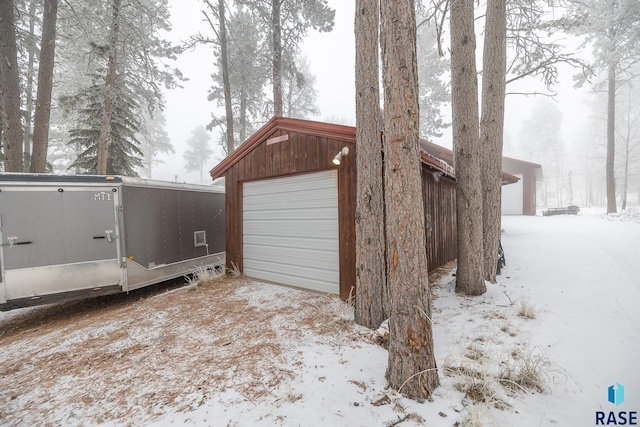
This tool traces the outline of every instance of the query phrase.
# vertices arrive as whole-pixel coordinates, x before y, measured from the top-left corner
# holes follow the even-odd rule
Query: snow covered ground
[[[334,298],[239,278],[215,281],[194,290],[185,288],[102,300],[91,303],[71,303],[0,313],[0,425],[76,425],[341,426],[480,426],[596,426],[596,412],[640,411],[640,215],[637,209],[613,217],[589,210],[576,216],[503,217],[503,242],[508,266],[484,296],[471,298],[455,295],[452,271],[441,271],[435,282],[433,309],[434,337],[441,384],[430,401],[418,404],[387,388],[384,376],[388,355],[371,331],[353,325],[351,309]],[[617,382],[625,386],[625,401],[619,406],[607,402],[607,388]]]

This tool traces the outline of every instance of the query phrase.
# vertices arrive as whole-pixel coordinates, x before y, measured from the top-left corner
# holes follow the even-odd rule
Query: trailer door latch
[[[113,230],[105,230],[105,234],[108,241],[111,242],[113,241]]]
[[[25,245],[34,243],[31,241],[23,241],[19,242],[17,236],[9,236],[8,238],[7,236],[8,244],[3,244],[0,246],[7,246],[11,248],[17,247],[19,245]]]

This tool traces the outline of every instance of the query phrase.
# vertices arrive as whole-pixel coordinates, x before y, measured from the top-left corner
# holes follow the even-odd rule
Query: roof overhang
[[[356,128],[352,126],[347,126],[300,119],[287,118],[279,116],[274,116],[260,129],[230,155],[224,159],[209,172],[212,179],[216,179],[223,176],[232,166],[276,131],[297,132],[354,143],[356,139]],[[455,171],[453,167],[453,151],[426,140],[420,138],[420,159],[422,164],[434,171],[455,180]],[[517,182],[519,178],[503,171],[502,176],[503,185],[511,184]]]
[[[245,142],[241,145],[230,155],[225,158],[209,172],[213,180],[225,174],[227,170],[261,143],[270,135],[279,130],[293,132],[302,132],[306,134],[340,140],[347,142],[355,142],[356,138],[356,134],[355,127],[320,122],[298,119],[287,118],[279,116],[275,116]]]

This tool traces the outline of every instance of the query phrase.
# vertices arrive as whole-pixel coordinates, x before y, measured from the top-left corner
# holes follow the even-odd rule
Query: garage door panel
[[[305,208],[309,209],[326,207],[328,206],[337,207],[337,201],[334,200],[335,196],[335,189],[325,189],[317,191],[313,190],[302,192],[298,190],[283,194],[272,194],[254,195],[243,192],[244,202],[243,209],[247,211],[264,210],[265,206],[271,206],[276,209],[281,209],[285,207],[294,205],[300,208]]]
[[[309,247],[308,238],[296,237],[272,236],[253,236],[251,240],[251,244],[245,244],[245,250],[250,246],[256,246],[265,248],[270,247],[286,247],[294,249],[308,249]],[[336,249],[335,244],[335,240],[331,239],[317,239],[314,243],[314,249],[322,251],[335,252]]]
[[[303,217],[307,220],[320,220],[327,219],[334,220],[335,207],[317,207],[319,208],[299,209],[275,210],[260,210],[244,211],[244,221],[255,221],[294,220]]]
[[[247,221],[244,225],[244,232],[250,240],[254,236],[294,237],[309,238],[324,238],[328,235],[337,234],[338,228],[335,221],[325,220],[318,220],[314,221],[312,226],[307,222],[300,220],[274,221],[265,221]]]
[[[244,274],[255,277],[248,273],[251,271],[258,272],[265,272],[287,276],[301,278],[309,278],[318,281],[325,281],[330,282],[338,279],[339,275],[339,271],[319,268],[300,267],[300,265],[292,264],[279,264],[263,261],[253,260],[246,266],[244,266]],[[296,284],[295,284],[295,286],[301,286]]]
[[[316,174],[301,175],[252,182],[250,188],[245,189],[247,195],[256,194],[263,194],[284,195],[302,189],[305,191],[317,192],[320,190],[332,187],[331,183],[317,179]]]
[[[291,286],[300,287],[326,293],[335,293],[334,289],[331,285],[327,285],[334,279],[330,278],[316,278],[308,277],[308,275],[297,276],[288,274],[281,272],[270,272],[262,269],[260,270],[254,270],[245,268],[245,274],[250,277],[254,277],[264,280],[285,284],[296,284]]]
[[[245,245],[243,254],[245,258],[252,260],[283,264],[284,265],[298,265],[307,266],[308,268],[323,269],[325,265],[333,267],[334,250],[323,250],[315,249],[267,246]]]
[[[333,170],[324,172],[279,178],[247,183],[243,184],[243,271],[247,276],[330,293],[339,293],[339,259],[337,173]]]
[[[267,274],[270,277],[276,275],[289,278],[296,281],[281,282],[287,284],[293,284],[293,286],[304,287],[300,282],[308,280],[321,284],[322,289],[315,288],[314,290],[332,289],[334,287],[330,284],[339,280],[339,272],[334,270],[319,269],[304,267],[294,264],[279,264],[262,261],[253,260],[246,266],[244,266],[244,274],[250,277],[255,277],[267,280]]]

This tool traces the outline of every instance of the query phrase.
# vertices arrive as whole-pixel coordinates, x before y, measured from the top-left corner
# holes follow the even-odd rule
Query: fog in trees
[[[300,118],[309,118],[319,115],[320,112],[316,103],[317,92],[315,86],[316,79],[310,70],[308,58],[299,55],[295,61],[288,61],[289,66],[285,70],[283,77],[283,115],[287,117]]]
[[[438,35],[434,23],[428,16],[428,12],[418,7],[417,16],[417,52],[420,116],[420,137],[431,140],[435,137],[440,137],[449,130],[451,124],[447,119],[446,109],[449,108],[451,98],[449,69],[450,65],[448,56],[444,55],[440,50],[441,45],[438,41]]]
[[[556,102],[546,97],[541,97],[536,100],[529,116],[524,119],[518,137],[518,147],[517,156],[528,161],[543,165],[543,183],[539,196],[544,206],[562,206],[568,199],[567,176],[565,166],[565,144],[561,136],[562,114]]]
[[[148,178],[154,178],[154,168],[165,162],[159,159],[159,154],[174,154],[175,150],[166,131],[166,121],[165,114],[161,111],[156,111],[153,116],[145,115],[144,126],[141,130],[141,134],[138,138],[140,142],[140,148],[143,154],[142,161],[142,165],[140,169],[140,176]]]
[[[209,163],[210,159],[213,154],[213,151],[210,146],[211,136],[202,124],[191,131],[191,136],[187,139],[186,143],[189,148],[184,152],[183,157],[185,161],[185,170],[190,171],[194,171],[199,173],[200,181],[204,181],[204,173],[205,169]]]
[[[621,89],[632,80],[639,78],[637,64],[640,58],[640,2],[633,0],[607,0],[603,1],[588,0],[569,3],[569,14],[567,20],[567,28],[584,37],[583,47],[592,49],[593,60],[591,62],[595,87],[607,91],[607,139],[606,175],[607,213],[617,212],[615,167],[616,153],[616,98]],[[579,76],[579,83],[583,83],[589,76],[583,74]]]
[[[297,65],[294,61],[299,51],[299,45],[310,29],[325,32],[333,30],[335,11],[328,6],[326,0],[238,0],[238,4],[247,6],[260,21],[260,29],[262,33],[268,35],[263,42],[263,49],[268,52],[271,61],[272,109],[269,115],[283,115],[284,111],[283,96],[283,80],[287,71],[296,69]]]
[[[170,31],[168,8],[165,0],[67,1],[61,3],[57,14],[51,13],[58,2],[51,0],[46,2],[21,0],[15,2],[15,10],[20,18],[11,34],[16,36],[18,58],[13,63],[18,73],[19,106],[2,109],[10,114],[13,110],[25,111],[20,119],[24,137],[24,167],[29,167],[31,151],[30,139],[35,138],[37,152],[32,171],[43,172],[48,161],[47,155],[52,153],[55,164],[50,165],[60,172],[62,164],[74,163],[70,172],[98,172],[98,166],[93,167],[89,156],[97,156],[98,150],[86,144],[100,144],[101,137],[108,154],[117,156],[107,161],[112,171],[133,175],[140,164],[138,142],[135,136],[154,111],[164,107],[164,89],[175,87],[182,75],[169,65],[179,51],[159,35],[161,31]],[[33,117],[40,107],[42,113],[34,135],[32,129]],[[16,143],[17,139],[3,131],[3,145]],[[6,170],[22,170],[13,165],[18,161],[12,157]],[[42,98],[35,105],[34,96],[36,89]],[[36,86],[35,76],[38,69],[41,75]],[[47,86],[53,89],[49,102]],[[116,106],[115,99],[122,100],[122,105]],[[37,47],[41,42],[43,47],[41,54]],[[117,117],[113,114],[129,114],[125,117]],[[92,135],[99,129],[97,140]],[[118,151],[127,154],[118,157]],[[61,148],[66,144],[70,149]],[[55,63],[53,58],[55,45]]]
[[[225,83],[222,72],[222,57],[219,43],[212,43],[217,69],[211,77],[213,82],[208,94],[208,100],[214,102],[217,107],[225,107],[224,114],[213,112],[207,128],[221,134],[224,141],[223,149],[226,155],[230,152],[227,139],[227,130],[229,126],[227,111],[232,114],[233,128],[233,140],[240,144],[256,131],[259,124],[265,121],[264,114],[265,86],[269,80],[268,65],[268,58],[261,50],[262,37],[255,17],[245,7],[241,7],[236,10],[230,10],[227,19],[227,66],[229,70],[229,106],[227,110],[225,92]],[[204,36],[199,36],[202,41]]]

